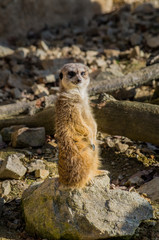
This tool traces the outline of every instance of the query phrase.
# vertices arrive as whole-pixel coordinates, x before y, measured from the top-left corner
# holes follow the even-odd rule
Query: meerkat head
[[[78,89],[82,89],[87,88],[88,84],[89,84],[90,80],[88,72],[88,67],[83,64],[79,63],[67,63],[69,64],[65,64],[62,68],[59,75],[60,81],[60,88],[63,89],[67,90]]]

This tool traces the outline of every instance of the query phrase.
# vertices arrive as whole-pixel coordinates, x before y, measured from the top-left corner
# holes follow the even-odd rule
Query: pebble
[[[2,191],[3,197],[9,195],[10,191],[11,193],[11,188],[10,181],[8,180],[6,180],[2,182],[2,187],[3,193]]]
[[[37,178],[46,179],[49,175],[49,171],[45,169],[39,169],[35,170],[35,177]]]
[[[121,152],[124,153],[122,152],[126,152],[126,151],[129,147],[129,145],[120,143],[121,142],[117,142],[115,145],[116,149]]]
[[[41,40],[38,42],[38,46],[43,50],[44,50],[46,53],[49,49],[45,41]]]
[[[45,165],[43,161],[44,160],[38,159],[36,160],[35,161],[30,163],[30,166],[28,166],[28,172],[30,173],[35,171],[36,170],[43,169],[44,170],[45,169]]]

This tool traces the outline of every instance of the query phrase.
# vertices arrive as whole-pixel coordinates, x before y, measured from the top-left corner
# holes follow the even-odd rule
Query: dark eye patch
[[[85,76],[86,72],[81,72],[81,76]]]
[[[59,77],[62,81],[63,75],[63,73],[61,72],[60,72]]]
[[[69,71],[68,74],[69,77],[71,78],[75,76],[77,74],[73,71]]]

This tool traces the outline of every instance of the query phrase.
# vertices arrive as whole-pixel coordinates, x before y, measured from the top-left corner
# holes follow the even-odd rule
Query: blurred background
[[[75,0],[44,0],[5,0],[0,2],[0,104],[4,104],[14,102],[18,100],[28,101],[57,92],[58,82],[58,71],[63,64],[67,62],[82,62],[88,65],[90,69],[91,77],[98,80],[101,77],[100,72],[107,72],[117,76],[121,76],[129,72],[139,69],[145,65],[151,54],[156,54],[159,47],[159,15],[159,0]],[[129,96],[121,94],[114,95],[118,98],[139,99],[149,99],[153,96],[155,89],[149,86],[143,86],[142,93],[139,88],[129,92]]]

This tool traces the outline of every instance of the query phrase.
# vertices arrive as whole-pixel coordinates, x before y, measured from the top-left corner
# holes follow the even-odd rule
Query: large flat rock
[[[67,239],[98,239],[121,236],[132,236],[142,220],[151,218],[153,213],[151,205],[137,193],[125,191],[119,189],[113,190],[109,189],[109,176],[95,177],[93,185],[86,187],[82,190],[71,190],[59,188],[58,179],[48,179],[41,184],[30,188],[23,194],[23,205],[27,231],[33,234],[37,234],[43,238],[52,239],[59,239],[62,237],[67,237]]]

